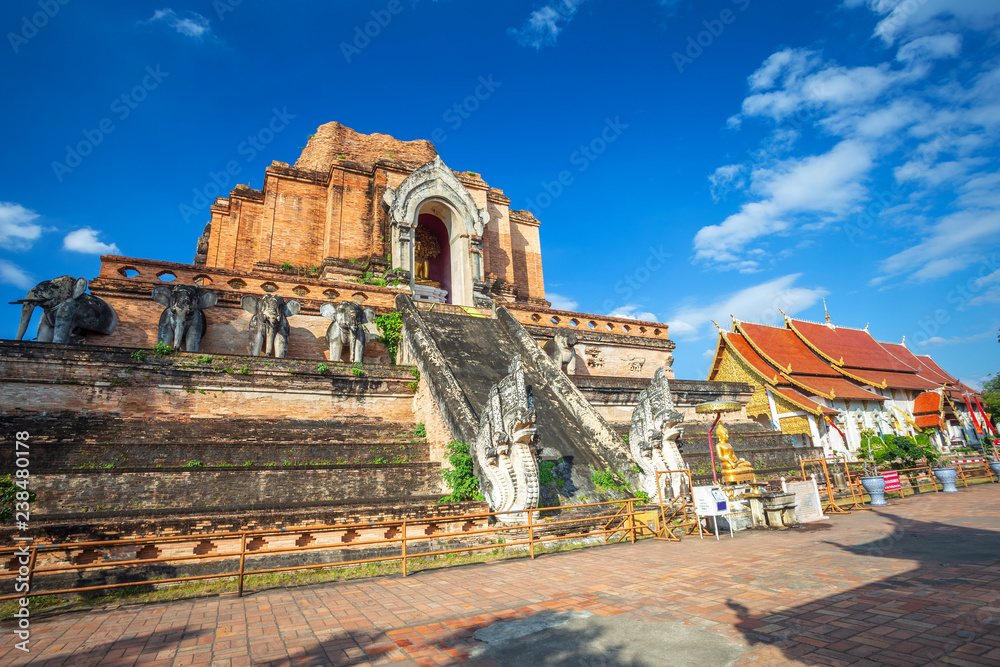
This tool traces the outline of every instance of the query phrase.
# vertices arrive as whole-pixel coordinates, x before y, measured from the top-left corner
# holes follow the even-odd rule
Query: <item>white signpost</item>
[[[701,517],[713,517],[716,538],[719,539],[718,524],[718,517],[728,515],[730,510],[730,502],[721,486],[693,486],[692,493],[695,509],[700,521]],[[732,522],[729,522],[731,537],[733,537]]]
[[[798,521],[803,523],[823,520],[828,518],[822,511],[822,504],[815,476],[811,475],[808,481],[787,482],[782,478],[782,490],[794,494],[796,501],[795,510]]]

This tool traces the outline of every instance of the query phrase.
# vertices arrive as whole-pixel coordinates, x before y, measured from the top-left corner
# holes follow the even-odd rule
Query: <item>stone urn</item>
[[[957,477],[957,472],[954,468],[948,467],[946,468],[933,468],[932,471],[934,475],[943,486],[943,492],[949,493],[953,493],[958,491],[955,484]]]
[[[861,483],[871,498],[870,504],[873,506],[884,506],[888,505],[885,499],[884,493],[885,493],[886,482],[884,478],[880,476],[874,476],[870,477],[861,477]]]
[[[993,460],[988,462],[989,466],[995,476],[996,475],[1000,479],[1000,460]]]

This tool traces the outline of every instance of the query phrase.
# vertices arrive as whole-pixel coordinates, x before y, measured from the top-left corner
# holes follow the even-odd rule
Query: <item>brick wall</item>
[[[109,511],[135,509],[249,506],[278,503],[308,503],[325,501],[372,502],[381,498],[424,497],[442,492],[438,464],[415,463],[407,464],[371,465],[254,470],[219,468],[192,468],[188,470],[106,471],[84,471],[69,473],[44,473],[32,475],[32,486],[38,496],[32,506],[32,514],[57,514],[99,510]]]
[[[0,341],[0,412],[9,413],[15,410],[44,411],[63,410],[145,415],[158,414],[197,416],[227,415],[284,418],[292,415],[301,419],[328,419],[344,416],[370,416],[398,422],[412,422],[412,390],[406,385],[413,380],[407,367],[366,367],[363,377],[354,376],[349,365],[333,365],[326,374],[318,373],[316,361],[217,356],[209,363],[198,363],[199,354],[180,353],[163,358],[148,355],[142,363],[132,360],[129,348],[61,345]],[[248,373],[239,372],[245,366]]]

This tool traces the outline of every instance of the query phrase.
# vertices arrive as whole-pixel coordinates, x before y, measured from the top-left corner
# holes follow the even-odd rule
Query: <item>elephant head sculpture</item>
[[[253,315],[249,325],[249,344],[251,356],[260,356],[263,347],[264,356],[272,356],[284,359],[287,353],[289,330],[288,317],[296,315],[300,310],[300,304],[294,300],[285,301],[280,295],[267,294],[260,297],[249,295],[244,296],[241,301],[242,308]]]
[[[218,300],[216,293],[194,286],[178,285],[173,287],[159,286],[152,290],[152,299],[166,307],[159,318],[158,333],[158,342],[170,346],[175,350],[183,350],[189,352],[198,352],[201,340],[207,328],[207,322],[203,310],[215,306]]]
[[[368,339],[364,324],[374,322],[374,311],[370,308],[363,308],[358,304],[352,301],[342,301],[336,304],[330,303],[323,304],[320,309],[321,316],[333,321],[328,328],[326,335],[330,353],[330,360],[336,362],[340,361],[343,347],[347,346],[351,363],[363,363],[364,349]]]
[[[557,329],[552,340],[546,343],[543,349],[546,351],[554,363],[568,375],[574,375],[576,372],[576,356],[574,351],[574,347],[578,342],[578,338],[575,332],[571,329],[567,327],[562,327]]]
[[[22,303],[22,312],[16,340],[22,340],[36,306],[44,310],[38,328],[37,341],[44,342],[83,344],[85,340],[84,332],[88,331],[108,335],[115,331],[119,319],[112,306],[100,298],[86,292],[88,281],[84,278],[77,279],[66,275],[41,282],[31,289],[23,300],[12,303]]]

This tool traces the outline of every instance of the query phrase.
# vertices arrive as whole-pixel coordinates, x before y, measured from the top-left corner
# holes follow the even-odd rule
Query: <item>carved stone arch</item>
[[[455,175],[443,162],[440,157],[437,156],[408,175],[396,190],[388,186],[382,200],[389,209],[391,224],[414,227],[419,206],[429,199],[437,198],[451,205],[466,224],[466,234],[481,236],[487,217],[486,209],[479,209],[468,191]]]
[[[447,225],[450,237],[452,290],[449,297],[452,303],[469,306],[474,305],[473,288],[483,278],[482,251],[482,233],[488,217],[487,210],[479,208],[468,190],[437,155],[406,177],[398,188],[387,187],[382,201],[388,210],[391,224],[392,268],[409,272],[412,289],[414,272],[413,255],[414,229],[417,225],[420,213],[433,203],[440,204],[448,213]]]

